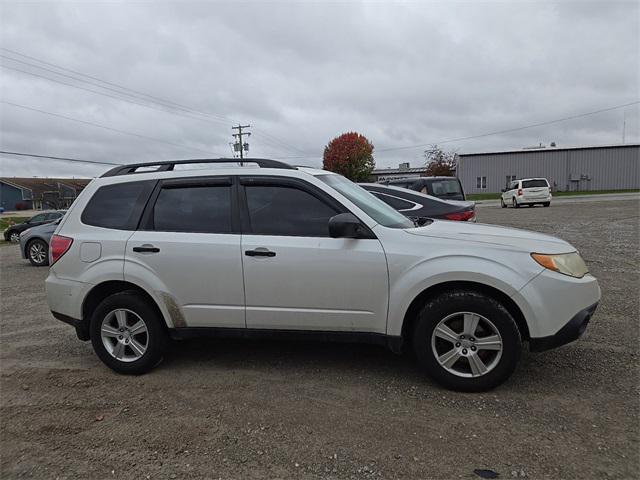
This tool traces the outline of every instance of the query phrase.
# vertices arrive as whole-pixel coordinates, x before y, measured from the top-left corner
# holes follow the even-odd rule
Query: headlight
[[[570,253],[549,255],[547,254],[532,253],[531,256],[537,263],[546,268],[572,277],[581,278],[588,273],[588,267],[577,252]]]

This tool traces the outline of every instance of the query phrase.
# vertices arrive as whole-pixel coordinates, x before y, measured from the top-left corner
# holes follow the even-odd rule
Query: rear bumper
[[[597,303],[576,313],[556,334],[544,337],[530,338],[530,350],[537,352],[548,350],[567,344],[576,340],[582,336],[586,329],[588,324],[596,309],[598,304]]]

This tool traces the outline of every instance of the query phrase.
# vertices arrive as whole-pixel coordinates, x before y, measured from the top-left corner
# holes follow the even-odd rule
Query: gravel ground
[[[526,352],[511,381],[486,394],[462,394],[443,390],[419,372],[410,358],[396,356],[382,348],[363,345],[206,340],[178,343],[161,367],[140,378],[114,375],[94,357],[90,344],[78,341],[72,329],[50,317],[45,301],[43,282],[47,272],[20,259],[17,246],[0,247],[1,473],[3,478],[449,478],[476,478],[474,468],[494,469],[503,478],[638,478],[640,474],[639,424],[639,204],[636,200],[515,209],[481,208],[479,221],[519,227],[555,234],[578,246],[600,283],[604,298],[584,338],[573,344],[540,355]]]

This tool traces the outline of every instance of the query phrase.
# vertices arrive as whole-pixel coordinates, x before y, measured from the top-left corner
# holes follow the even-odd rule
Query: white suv
[[[527,205],[532,206],[536,204],[541,204],[545,207],[549,207],[551,203],[552,197],[551,190],[547,179],[543,178],[530,178],[517,180],[510,182],[506,188],[502,190],[501,201],[502,208],[506,208],[509,204],[518,209],[522,205]]]
[[[583,332],[600,298],[599,286],[574,247],[559,238],[521,230],[463,222],[433,221],[420,227],[354,183],[327,171],[293,167],[273,160],[246,160],[242,167],[233,159],[170,162],[117,167],[87,185],[57,229],[50,243],[51,269],[45,285],[52,315],[74,326],[80,340],[91,340],[97,356],[116,372],[140,374],[160,363],[170,340],[199,336],[275,336],[369,342],[388,346],[392,351],[413,350],[427,372],[448,388],[470,391],[486,390],[500,384],[515,370],[525,340],[532,350],[544,350],[576,340]],[[180,170],[188,163],[206,163],[207,170]]]

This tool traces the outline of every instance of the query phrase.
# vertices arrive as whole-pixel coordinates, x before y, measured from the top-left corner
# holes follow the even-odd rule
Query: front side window
[[[227,185],[203,185],[201,186],[192,186],[164,188],[160,191],[153,210],[153,229],[157,231],[203,233],[232,233],[231,187]]]
[[[324,237],[329,237],[328,223],[330,218],[339,213],[332,207],[310,193],[292,186],[278,185],[246,185],[245,188],[249,218],[252,233],[264,235]]]
[[[413,222],[379,199],[363,188],[340,175],[335,174],[317,175],[316,178],[322,181],[342,194],[379,224],[391,228],[409,228],[414,227]]]
[[[143,181],[141,182],[131,182],[108,185],[99,188],[89,201],[81,216],[81,221],[86,225],[125,230],[135,230],[140,216],[155,182]]]

